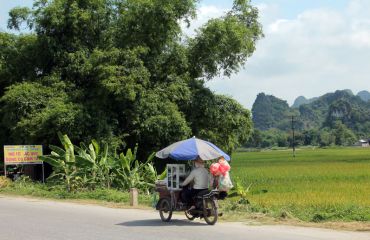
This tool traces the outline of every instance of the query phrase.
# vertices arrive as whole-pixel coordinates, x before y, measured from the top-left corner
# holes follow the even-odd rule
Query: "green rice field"
[[[297,156],[293,159],[291,150],[251,152],[237,152],[232,155],[231,172],[234,182],[239,181],[244,187],[252,184],[247,195],[247,203],[244,208],[240,204],[237,206],[228,206],[229,210],[241,210],[246,209],[253,212],[262,212],[277,217],[284,217],[289,216],[303,220],[316,222],[327,221],[370,221],[370,148],[340,148],[338,149],[304,149],[295,151]]]

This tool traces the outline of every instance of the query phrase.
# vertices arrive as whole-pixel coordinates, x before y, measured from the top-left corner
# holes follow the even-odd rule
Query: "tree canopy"
[[[222,17],[210,20],[196,31],[195,36],[187,36],[182,33],[181,22],[191,23],[196,14],[197,0],[36,0],[32,9],[18,7],[10,10],[8,27],[20,31],[26,25],[31,32],[18,34],[0,33],[0,123],[2,130],[0,137],[1,143],[39,143],[48,144],[57,142],[56,131],[67,133],[74,141],[86,141],[93,137],[116,141],[123,138],[130,147],[138,143],[144,151],[150,151],[193,135],[213,141],[230,152],[247,139],[251,128],[250,112],[231,98],[213,93],[205,86],[205,82],[219,75],[229,76],[238,71],[255,50],[256,43],[262,36],[262,30],[258,18],[258,10],[247,0],[235,0],[232,9]]]

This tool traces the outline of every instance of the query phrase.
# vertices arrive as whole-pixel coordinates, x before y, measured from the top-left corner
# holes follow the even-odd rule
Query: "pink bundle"
[[[225,176],[230,169],[230,166],[224,158],[220,158],[218,162],[219,163],[215,163],[211,164],[210,168],[210,172],[213,176],[217,176],[221,175]]]
[[[219,170],[220,166],[220,164],[218,163],[212,163],[210,167],[210,172],[213,176],[217,176],[221,174]]]

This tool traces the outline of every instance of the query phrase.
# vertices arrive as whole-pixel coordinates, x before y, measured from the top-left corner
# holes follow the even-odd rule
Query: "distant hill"
[[[360,97],[354,95],[346,90],[326,94],[309,104],[300,106],[299,111],[301,120],[305,129],[314,128],[319,128],[325,126],[329,126],[337,120],[341,121],[348,127],[354,131],[360,133],[364,130],[361,126],[367,125],[370,120],[370,104],[365,103]]]
[[[361,91],[359,92],[358,92],[357,96],[361,98],[363,101],[368,102],[370,99],[370,92],[366,91]]]
[[[297,130],[303,130],[318,129],[332,126],[336,121],[340,121],[357,134],[366,136],[370,136],[370,102],[364,100],[367,95],[365,90],[354,96],[351,90],[339,90],[333,93],[329,93],[314,99],[307,99],[304,97],[298,97],[292,107],[288,107],[287,102],[272,95],[259,94],[252,108],[253,120],[255,127],[260,130],[266,130],[274,128],[285,130],[289,129],[289,121],[292,115],[296,115],[296,126]]]
[[[290,107],[295,108],[299,108],[301,105],[310,103],[316,100],[317,98],[317,97],[309,99],[308,99],[303,96],[298,96],[300,97],[296,98],[292,106]]]
[[[285,129],[287,124],[289,120],[289,115],[291,115],[291,110],[287,102],[276,97],[272,95],[267,95],[264,93],[259,93],[253,105],[252,110],[253,121],[256,128],[262,130],[266,130],[272,128],[276,128]]]
[[[300,108],[298,107],[304,104],[308,104],[309,102],[309,100],[303,96],[298,96],[300,97],[296,98],[292,106],[290,107],[295,108]]]
[[[350,95],[354,95],[352,91],[353,90],[347,89],[343,89],[345,90],[341,90],[346,92]]]

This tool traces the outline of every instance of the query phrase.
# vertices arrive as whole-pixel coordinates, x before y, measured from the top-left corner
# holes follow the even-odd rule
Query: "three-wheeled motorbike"
[[[185,164],[167,164],[167,179],[164,181],[158,181],[156,184],[156,189],[159,193],[159,200],[156,206],[156,208],[159,212],[162,221],[167,222],[171,220],[174,211],[180,211],[184,212],[187,219],[192,220],[196,218],[204,218],[207,224],[213,225],[217,222],[218,216],[223,215],[218,212],[218,198],[220,197],[220,193],[217,189],[211,190],[205,190],[200,192],[194,197],[195,209],[190,210],[188,211],[189,206],[181,197],[181,183],[184,176],[184,172]]]
[[[167,180],[156,182],[156,189],[159,193],[160,198],[156,206],[162,220],[166,222],[170,221],[174,211],[184,211],[186,216],[189,220],[193,220],[198,217],[200,218],[204,218],[208,225],[214,225],[217,221],[220,215],[218,211],[218,199],[225,196],[225,192],[220,193],[217,189],[203,191],[194,196],[195,208],[187,211],[188,205],[181,198],[181,183],[186,177],[186,173],[185,164],[167,164]],[[179,161],[190,161],[198,159],[203,161],[210,160],[216,160],[222,157],[225,161],[230,161],[230,157],[213,143],[193,137],[192,138],[176,142],[156,153],[156,158],[169,159],[167,158]]]

